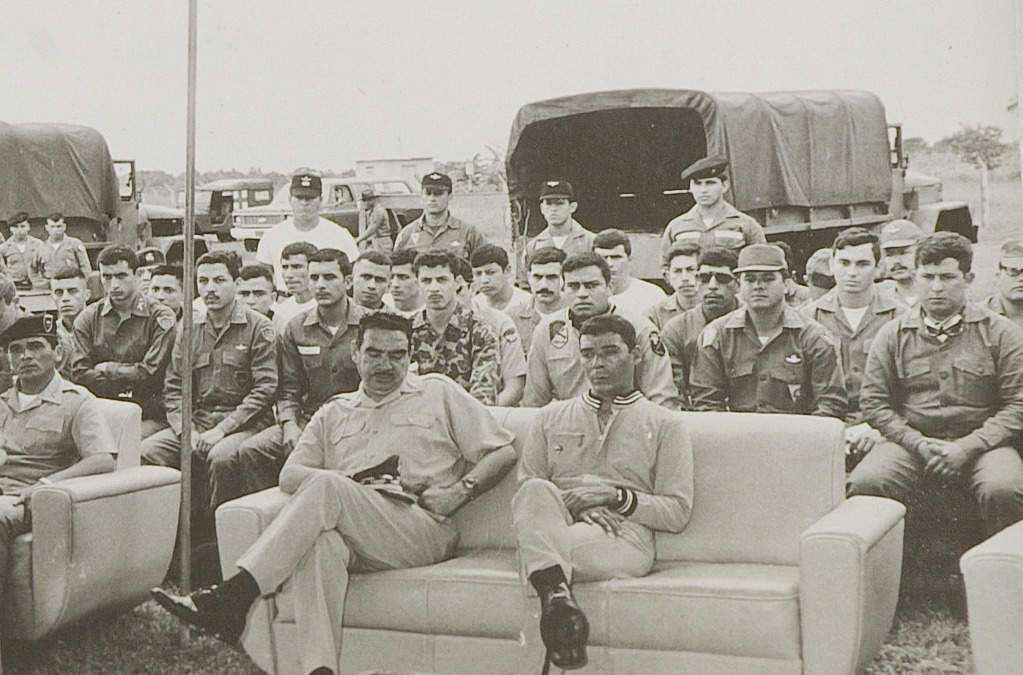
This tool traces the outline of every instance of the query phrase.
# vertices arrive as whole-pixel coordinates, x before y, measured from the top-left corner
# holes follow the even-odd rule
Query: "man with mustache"
[[[195,264],[198,293],[205,305],[205,312],[197,312],[192,340],[191,363],[185,363],[181,331],[177,333],[165,378],[164,395],[169,427],[145,439],[142,444],[142,459],[146,463],[180,468],[180,434],[183,424],[192,424],[193,495],[197,542],[214,539],[213,516],[215,505],[211,504],[209,496],[218,492],[217,485],[207,485],[209,480],[230,470],[241,442],[273,423],[272,405],[278,387],[277,337],[270,319],[249,308],[236,297],[241,262],[235,252],[213,251],[202,255]],[[182,420],[181,379],[185,367],[192,367],[194,407],[191,420]]]
[[[9,548],[15,537],[30,530],[31,498],[36,488],[73,477],[112,472],[115,467],[116,446],[94,396],[86,388],[64,380],[56,373],[56,363],[60,360],[62,347],[57,341],[57,316],[52,313],[25,316],[5,328],[0,336],[0,346],[12,365],[18,381],[0,394],[0,524],[0,596],[6,575]]]
[[[1003,244],[1000,254],[999,268],[996,276],[998,292],[986,300],[984,304],[987,308],[1011,320],[1023,330],[1023,239],[1008,240]]]
[[[700,301],[698,305],[669,320],[663,328],[662,337],[671,361],[674,381],[679,391],[684,409],[691,409],[692,403],[689,388],[689,376],[695,359],[699,336],[705,326],[716,318],[735,310],[738,306],[737,295],[740,283],[733,273],[738,264],[736,254],[729,249],[712,246],[699,254],[695,276]]]
[[[814,321],[805,319],[785,303],[786,260],[781,249],[773,245],[753,244],[739,252],[737,272],[740,279],[740,296],[745,305],[709,323],[701,334],[695,364],[689,377],[694,410],[810,414],[845,418],[847,402],[843,373],[836,343],[824,327]]]
[[[120,245],[111,245],[102,250],[97,261],[105,295],[103,299],[85,308],[74,322],[76,348],[71,367],[74,380],[100,397],[131,400],[142,407],[142,438],[150,436],[166,426],[163,396],[163,380],[174,339],[175,317],[170,309],[147,298],[140,288],[141,278],[135,273],[140,262],[134,250]]]
[[[538,249],[527,261],[527,278],[532,294],[527,300],[508,308],[508,313],[515,323],[526,355],[528,355],[535,329],[543,317],[557,311],[563,307],[564,303],[562,292],[563,285],[562,266],[567,256],[563,250],[550,246]]]
[[[926,235],[917,225],[908,220],[899,219],[890,222],[881,229],[880,243],[884,265],[889,279],[879,284],[882,290],[892,295],[898,301],[906,307],[913,307],[920,299],[920,293],[916,286],[916,271],[915,254],[917,243]]]
[[[1023,429],[1023,332],[1009,320],[969,301],[968,288],[973,279],[971,245],[964,236],[943,231],[921,239],[914,255],[920,303],[881,328],[870,350],[859,401],[867,421],[884,436],[853,470],[847,481],[847,494],[883,496],[905,502],[923,481],[948,485],[962,484],[971,491],[980,509],[987,537],[1023,518],[1023,461],[1018,450]]]

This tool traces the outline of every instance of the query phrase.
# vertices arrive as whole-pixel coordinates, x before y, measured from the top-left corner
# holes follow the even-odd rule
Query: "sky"
[[[966,124],[999,125],[1009,141],[1020,138],[1018,113],[1005,110],[1018,96],[1013,0],[776,0],[772,2],[719,0],[475,0],[198,0],[197,123],[196,166],[201,171],[254,167],[286,173],[301,165],[342,171],[359,159],[428,156],[447,161],[467,159],[491,146],[504,147],[517,109],[529,102],[589,91],[648,87],[750,92],[816,89],[867,89],[884,101],[889,122],[903,122],[906,135],[936,141]],[[11,122],[65,122],[95,127],[106,137],[115,159],[136,159],[139,169],[181,173],[185,165],[186,142],[188,5],[187,0],[0,0],[0,120]]]

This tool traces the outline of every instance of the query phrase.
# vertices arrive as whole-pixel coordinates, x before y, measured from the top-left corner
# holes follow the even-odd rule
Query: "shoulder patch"
[[[510,344],[514,342],[518,338],[518,334],[516,329],[512,327],[505,330],[501,337],[503,341]]]
[[[664,356],[666,352],[664,344],[658,331],[654,330],[650,332],[649,338],[651,350],[656,356]]]
[[[259,333],[262,338],[273,343],[276,339],[276,332],[272,325],[262,325],[259,329]]]
[[[166,330],[170,330],[174,326],[175,322],[174,316],[172,315],[162,313],[157,316],[156,320],[157,324],[161,329]]]
[[[548,328],[549,336],[549,341],[552,347],[559,349],[567,345],[569,337],[568,327],[566,322],[562,320],[551,321]]]
[[[710,346],[716,339],[717,335],[717,331],[716,327],[712,325],[707,325],[700,335],[700,346],[705,347]]]

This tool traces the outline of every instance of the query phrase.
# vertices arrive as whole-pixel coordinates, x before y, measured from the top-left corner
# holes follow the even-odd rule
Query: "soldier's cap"
[[[442,188],[447,190],[450,192],[452,189],[452,182],[450,177],[444,174],[436,172],[428,174],[422,179],[421,183],[422,189],[431,188]]]
[[[709,156],[696,161],[684,170],[681,175],[683,182],[717,177],[724,179],[727,173],[728,162],[725,158],[718,156]]]
[[[823,248],[815,251],[808,259],[805,268],[805,273],[808,278],[814,274],[821,274],[829,277],[833,277],[833,273],[831,269],[832,249],[828,248]]]
[[[1001,248],[1001,263],[1008,263],[1014,267],[1023,268],[1023,239],[1016,239],[1004,242]]]
[[[166,264],[165,254],[159,248],[153,247],[147,247],[138,251],[139,267],[146,267]]]
[[[362,191],[360,196],[361,200],[365,202],[377,199],[379,196],[371,187]]]
[[[787,266],[784,253],[779,247],[767,244],[751,244],[740,250],[738,258],[738,266],[734,271],[736,275],[745,272],[771,272],[775,271],[784,272]]]
[[[568,181],[550,180],[544,182],[541,187],[539,197],[540,201],[546,198],[563,198],[574,201],[574,192],[573,187]]]
[[[6,349],[9,344],[16,340],[34,337],[41,337],[48,338],[51,344],[56,344],[57,336],[57,326],[59,318],[56,312],[42,312],[44,313],[26,315],[20,318],[0,335],[0,348]]]
[[[889,248],[898,248],[912,246],[926,235],[916,224],[908,220],[902,219],[897,219],[888,223],[882,228],[880,236],[880,245],[882,249]]]
[[[23,211],[19,211],[14,214],[8,221],[8,226],[13,226],[29,220],[29,214]]]
[[[313,197],[319,197],[322,193],[322,179],[318,173],[309,169],[299,169],[292,175],[290,190],[291,194],[300,196]]]

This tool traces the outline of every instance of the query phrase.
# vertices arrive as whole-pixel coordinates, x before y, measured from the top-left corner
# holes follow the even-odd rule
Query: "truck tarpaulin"
[[[99,132],[88,127],[59,124],[11,124],[0,122],[0,219],[6,220],[19,211],[25,211],[33,218],[43,217],[57,210],[70,218],[85,218],[105,224],[117,213],[119,197],[118,182],[106,142]]]
[[[681,183],[679,172],[701,156],[720,155],[730,160],[730,201],[743,211],[783,206],[809,207],[889,201],[891,190],[890,156],[884,106],[875,95],[861,91],[819,91],[768,93],[710,93],[686,90],[641,89],[582,94],[528,104],[519,111],[511,130],[507,156],[509,195],[513,203],[535,200],[542,180],[557,178],[576,183],[581,211],[586,198],[602,201],[601,195],[615,193],[632,197],[635,207],[629,212],[658,222],[649,224],[661,227],[681,209],[662,195],[689,188]]]

